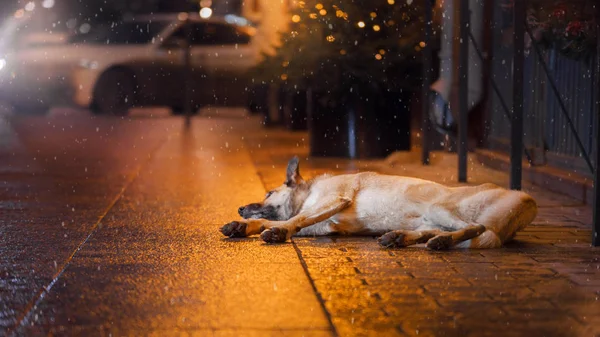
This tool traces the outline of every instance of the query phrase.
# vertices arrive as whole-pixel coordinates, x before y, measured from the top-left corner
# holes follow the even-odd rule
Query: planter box
[[[283,125],[289,130],[297,131],[299,130],[307,130],[307,94],[306,90],[296,89],[290,88],[285,91],[283,106]]]
[[[330,94],[319,92],[308,91],[308,122],[310,145],[310,155],[315,156],[356,158],[379,158],[384,157],[395,151],[403,150],[410,151],[410,100],[412,93],[408,91],[377,93],[368,92],[364,93],[349,93],[343,97],[334,97]]]

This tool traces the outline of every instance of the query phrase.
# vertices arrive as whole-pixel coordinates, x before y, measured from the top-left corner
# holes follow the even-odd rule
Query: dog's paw
[[[405,235],[398,231],[392,231],[385,234],[378,238],[378,243],[382,246],[388,248],[398,248],[405,247],[407,246],[404,239],[405,239]]]
[[[287,240],[287,236],[288,230],[284,228],[278,227],[273,227],[270,229],[265,230],[260,234],[261,239],[267,243],[281,243],[286,241]]]
[[[246,237],[246,232],[247,224],[242,222],[234,221],[225,225],[220,228],[221,233],[231,238],[240,237]]]
[[[429,240],[428,241],[426,245],[428,249],[435,250],[446,250],[450,249],[453,245],[453,240],[451,235],[447,234],[441,234],[434,237]]]

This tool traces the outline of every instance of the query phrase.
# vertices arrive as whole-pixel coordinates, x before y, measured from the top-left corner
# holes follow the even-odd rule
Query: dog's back
[[[322,199],[324,193],[347,198],[353,201],[352,207],[331,218],[336,225],[336,231],[350,234],[380,231],[386,229],[398,228],[411,230],[426,229],[458,230],[470,224],[483,224],[491,233],[482,236],[480,240],[467,243],[473,247],[498,246],[514,237],[515,233],[531,223],[537,214],[537,206],[532,197],[523,192],[508,190],[493,184],[485,184],[477,186],[449,187],[433,182],[415,178],[385,175],[369,172],[362,173],[320,177],[311,184],[311,192],[303,208],[308,209],[312,207]]]

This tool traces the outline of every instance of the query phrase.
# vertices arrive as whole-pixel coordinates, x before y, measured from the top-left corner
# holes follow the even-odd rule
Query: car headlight
[[[0,58],[0,71],[2,71],[6,66],[6,60],[4,58]]]

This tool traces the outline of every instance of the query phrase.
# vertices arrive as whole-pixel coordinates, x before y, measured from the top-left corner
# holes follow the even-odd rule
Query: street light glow
[[[184,21],[188,19],[188,13],[182,12],[180,13],[179,13],[177,17],[179,21]]]
[[[202,18],[206,19],[211,17],[212,13],[212,9],[208,7],[204,7],[206,8],[202,8],[199,13],[201,18]]]
[[[27,3],[24,8],[27,11],[33,11],[35,8],[35,3],[32,1],[31,1]]]
[[[44,0],[42,3],[42,7],[47,8],[47,9],[52,8],[55,4],[55,0]]]

